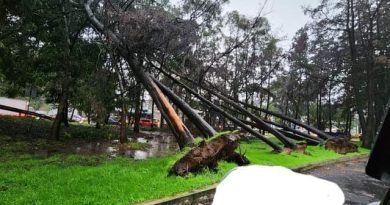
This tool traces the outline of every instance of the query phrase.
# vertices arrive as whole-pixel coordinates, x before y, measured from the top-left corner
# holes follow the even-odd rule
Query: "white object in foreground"
[[[251,165],[253,166],[240,167],[232,170],[222,181],[217,187],[215,196],[213,201],[213,205],[342,205],[344,202],[344,194],[337,184],[311,176],[294,172],[287,168],[276,166],[267,166]]]

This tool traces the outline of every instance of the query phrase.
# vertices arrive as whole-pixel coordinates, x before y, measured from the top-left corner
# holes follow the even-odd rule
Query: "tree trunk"
[[[136,62],[128,55],[127,60],[130,66],[139,80],[144,86],[151,96],[155,102],[161,113],[164,117],[172,131],[175,136],[180,148],[181,149],[188,145],[192,145],[194,139],[192,135],[188,129],[184,124],[171,105],[160,89],[152,79],[149,73],[144,72],[143,69],[138,66]]]
[[[315,128],[307,125],[297,120],[287,116],[277,113],[271,111],[263,110],[265,109],[260,109],[256,107],[252,107],[252,108],[257,109],[262,112],[269,113],[269,114],[282,119],[298,125],[316,134],[321,138],[326,140],[327,139],[333,138],[333,137],[323,132],[322,131]],[[249,105],[245,105],[249,107],[251,106]]]
[[[332,112],[331,97],[331,90],[332,88],[331,83],[330,81],[329,87],[328,102],[328,113],[329,117],[328,115],[329,119],[329,132],[332,133]]]
[[[258,111],[270,114],[271,115],[298,125],[316,134],[321,138],[326,140],[327,139],[333,138],[333,137],[313,127],[307,125],[297,120],[282,114],[277,113],[254,106],[245,103],[240,101],[237,101],[238,103],[243,105],[247,108],[251,108]],[[194,83],[194,81],[186,77],[176,73],[174,74],[177,75],[186,80],[192,83]],[[167,76],[176,82],[180,82],[178,81],[168,74]],[[226,97],[233,100],[233,98],[227,95],[226,96]],[[202,88],[206,90],[210,90],[210,89],[203,87]],[[162,72],[166,73],[166,72],[160,69]],[[217,90],[216,90],[217,92],[221,93],[223,93]],[[182,84],[181,81],[180,84]],[[209,86],[212,87],[214,86]]]
[[[9,111],[13,112],[22,113],[22,114],[34,116],[49,120],[53,120],[53,118],[52,117],[37,113],[30,111],[23,110],[16,108],[3,105],[0,104],[0,109]]]
[[[250,128],[250,127],[243,123],[238,119],[234,117],[213,103],[197,93],[197,92],[193,90],[186,85],[177,80],[168,74],[166,76],[179,85],[184,88],[204,103],[206,104],[227,118],[231,121],[236,125],[237,125],[253,135],[263,141],[270,146],[277,152],[281,152],[283,149],[278,145],[274,143],[267,138],[262,135],[258,132]]]
[[[286,146],[290,148],[295,149],[296,148],[296,144],[290,140],[286,138],[283,134],[269,126],[262,120],[244,108],[243,108],[238,104],[224,96],[211,90],[211,89],[206,88],[203,86],[198,86],[201,88],[207,91],[225,102],[229,103],[231,105],[241,113],[249,117],[254,121],[260,124],[267,129],[264,129],[268,131],[271,133],[277,138]],[[166,72],[161,69],[160,70],[161,72],[176,82],[179,82],[171,76]],[[179,84],[183,85],[182,83]]]
[[[197,113],[184,101],[172,91],[156,79],[152,77],[154,81],[168,98],[187,116],[190,120],[204,135],[206,137],[212,136],[216,134],[216,131]]]
[[[162,114],[160,117],[160,128],[163,128],[164,126],[164,118]]]
[[[347,0],[346,26],[346,30],[348,35],[348,39],[350,51],[351,63],[351,72],[353,89],[356,108],[358,115],[359,119],[359,123],[363,133],[363,140],[365,136],[370,134],[367,131],[365,115],[364,110],[364,104],[361,98],[361,81],[359,77],[363,72],[360,67],[357,60],[356,36],[355,35],[355,21],[354,4],[354,0]],[[365,141],[367,142],[363,142],[363,147],[371,148],[371,142]]]
[[[152,119],[151,130],[155,129],[154,128],[154,102],[152,98],[152,101],[151,110],[152,108],[151,113],[151,121]]]
[[[312,139],[313,138],[305,137],[305,136],[292,133],[290,133],[286,131],[282,130],[278,130],[279,132],[283,132],[283,133],[288,135],[285,135],[292,139],[297,140],[304,140],[309,143],[312,144],[318,145],[320,142],[320,141]],[[266,128],[257,123],[252,122],[244,120],[240,120],[244,123],[257,128],[262,130]]]
[[[57,109],[57,113],[55,118],[52,124],[50,134],[50,138],[53,139],[59,139],[61,124],[64,114],[65,106],[67,99],[67,92],[65,91],[64,90],[60,98],[59,105]]]
[[[136,87],[136,91],[135,96],[136,94],[135,105],[135,114],[134,125],[133,129],[134,133],[139,133],[140,129],[139,125],[141,114],[140,105],[141,107],[141,96],[142,90],[141,85],[139,82]]]
[[[126,130],[127,130],[126,127],[126,120],[127,112],[126,107],[124,103],[122,103],[121,115],[120,122],[120,143],[126,143],[128,140]]]
[[[271,121],[265,120],[266,123],[270,124],[283,129],[284,130],[294,133],[298,135],[300,135],[306,138],[308,138],[321,142],[325,141],[324,140],[318,137],[313,136],[304,132],[299,131],[284,125],[276,123]]]
[[[130,105],[130,110],[128,116],[128,121],[127,126],[130,127],[131,123],[132,119],[133,121],[132,116],[134,102],[133,101]]]
[[[75,112],[75,108],[73,108],[72,111],[70,118],[70,120],[73,120],[74,112]]]
[[[69,104],[68,101],[66,101],[63,114],[62,118],[63,117],[62,121],[63,121],[65,127],[69,127],[68,112],[68,108]]]
[[[116,72],[119,84],[120,98],[121,108],[120,127],[120,143],[125,143],[128,141],[126,131],[126,123],[127,109],[125,96],[124,81],[123,75],[120,73],[123,73],[121,69],[122,65],[120,62],[120,60],[117,60],[114,55],[111,55],[111,64],[115,70],[115,72]],[[118,67],[118,63],[120,64]]]
[[[61,122],[66,122],[63,120],[67,118],[67,113],[68,112],[64,113],[65,109],[67,109],[68,94],[69,80],[68,78],[70,77],[69,73],[70,65],[70,44],[71,44],[69,36],[69,20],[66,14],[65,8],[65,4],[61,4],[62,17],[64,29],[64,47],[63,66],[61,74],[62,74],[60,81],[61,83],[61,91],[57,113],[51,128],[50,134],[50,138],[53,139],[59,139],[60,132],[61,126]],[[66,113],[66,118],[65,117],[65,115]]]

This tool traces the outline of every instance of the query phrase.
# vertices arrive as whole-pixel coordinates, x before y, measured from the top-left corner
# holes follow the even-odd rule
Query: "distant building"
[[[11,107],[16,108],[23,110],[27,110],[29,109],[29,105],[28,101],[24,100],[14,99],[4,97],[0,97],[0,104],[3,105]],[[14,112],[9,111],[0,109],[0,115],[24,117],[26,116],[25,114]]]

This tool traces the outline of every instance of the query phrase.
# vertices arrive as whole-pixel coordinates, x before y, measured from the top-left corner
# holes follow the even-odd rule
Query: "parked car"
[[[140,119],[139,124],[141,127],[151,127],[152,124],[152,120],[150,119]]]
[[[153,124],[153,127],[159,127],[160,123],[159,120],[154,119],[152,123],[152,120],[150,119],[142,118],[144,119],[140,119],[139,125],[142,127],[149,127],[149,129],[152,125]]]
[[[108,118],[107,124],[112,125],[119,125],[119,121],[115,118],[111,116]]]
[[[84,120],[86,119],[81,116],[77,114],[73,114],[72,116],[72,113],[68,113],[68,117],[69,121],[74,122],[72,121],[77,122],[83,123],[82,122],[84,121],[86,121]]]

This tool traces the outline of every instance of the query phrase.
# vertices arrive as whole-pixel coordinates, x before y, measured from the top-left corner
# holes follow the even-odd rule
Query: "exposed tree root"
[[[290,152],[294,152],[292,151],[304,154],[309,154],[306,152],[307,144],[305,143],[297,143],[297,145],[296,149],[292,150],[294,149],[289,148],[285,147],[287,148],[284,148],[283,153],[290,154],[292,153]]]
[[[332,150],[340,154],[344,154],[353,152],[357,152],[358,148],[359,147],[355,144],[351,143],[349,138],[348,137],[345,137],[341,138],[334,138],[330,139],[325,142],[325,149]]]
[[[244,155],[234,152],[239,145],[239,141],[241,137],[238,135],[225,135],[212,140],[208,142],[203,141],[196,147],[189,151],[186,155],[176,162],[169,172],[169,175],[184,176],[190,172],[195,173],[200,171],[205,168],[208,168],[213,170],[217,168],[218,164],[218,161],[223,160],[230,162],[233,162],[239,165],[246,165],[250,163],[248,159]]]

